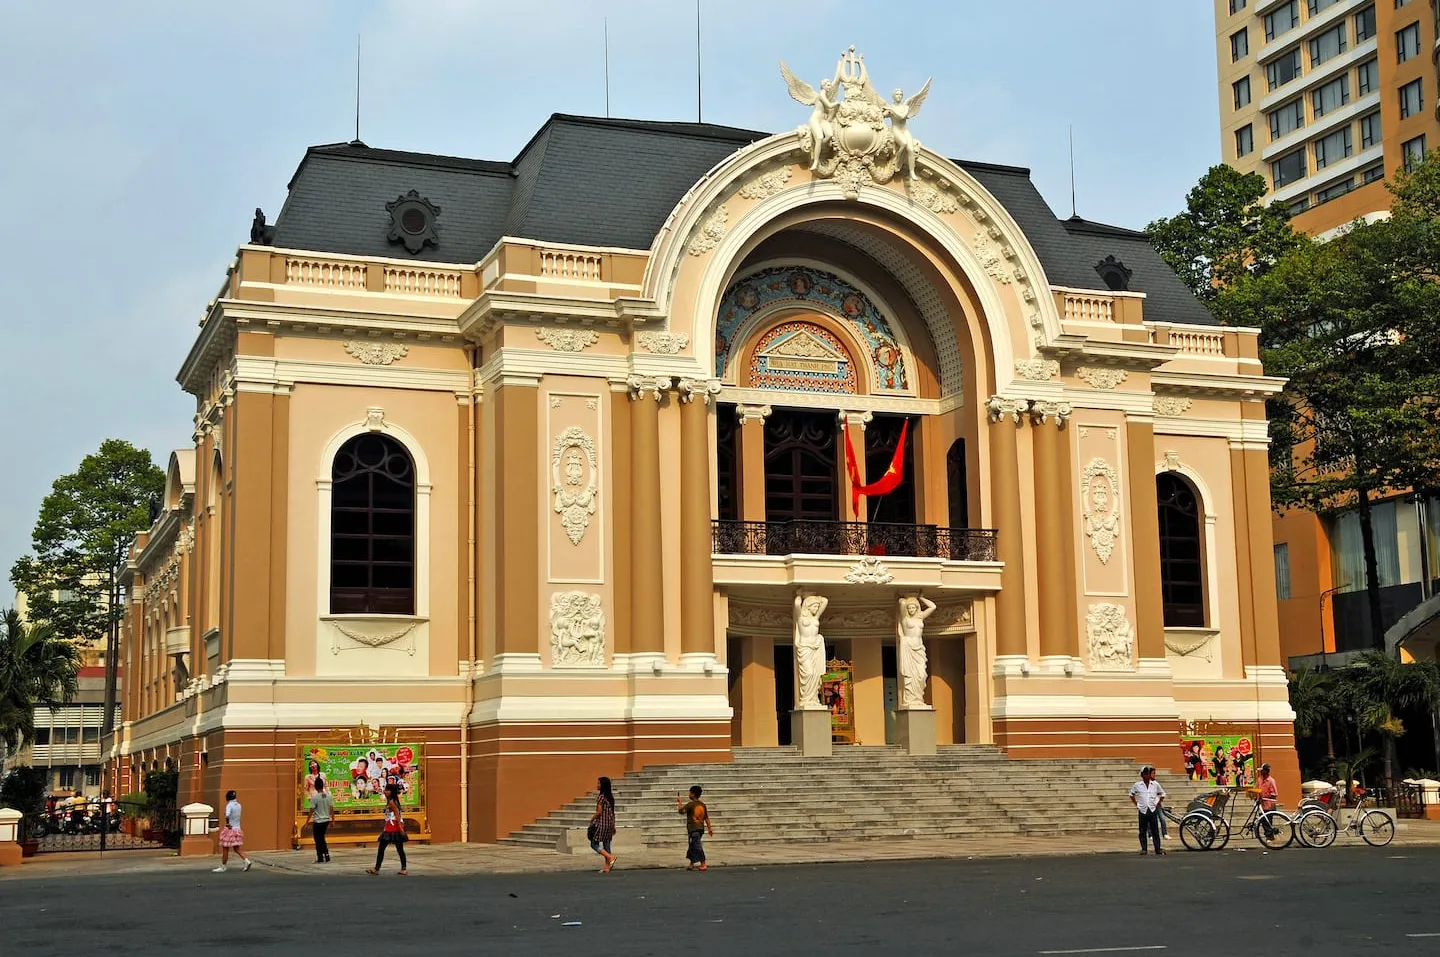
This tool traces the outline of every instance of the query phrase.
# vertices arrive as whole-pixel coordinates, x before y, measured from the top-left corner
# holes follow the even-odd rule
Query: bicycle
[[[1228,789],[1219,789],[1196,797],[1188,804],[1184,815],[1178,815],[1169,808],[1161,804],[1162,828],[1167,820],[1178,827],[1182,844],[1189,850],[1195,851],[1212,850],[1219,831],[1218,823],[1223,823],[1225,809],[1230,793]]]
[[[1338,794],[1338,789],[1330,788],[1302,802],[1301,811],[1296,820],[1296,829],[1303,844],[1310,847],[1323,848],[1333,843],[1341,829],[1330,809]],[[1357,788],[1352,792],[1360,799],[1344,829],[1348,834],[1355,834],[1371,846],[1384,847],[1394,839],[1395,825],[1392,818],[1374,806],[1375,797],[1362,788]]]
[[[1254,801],[1250,812],[1239,831],[1241,836],[1252,835],[1265,847],[1278,850],[1289,846],[1296,838],[1295,821],[1279,809],[1265,810],[1258,796]],[[1211,849],[1223,849],[1231,839],[1232,830],[1226,817],[1222,814],[1214,819],[1215,836]]]

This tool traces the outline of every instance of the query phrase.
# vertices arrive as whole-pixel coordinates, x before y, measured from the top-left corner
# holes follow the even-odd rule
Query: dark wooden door
[[[836,441],[838,425],[833,413],[816,413],[776,409],[765,423],[766,519],[771,522],[792,520],[835,521],[839,518],[839,479]]]

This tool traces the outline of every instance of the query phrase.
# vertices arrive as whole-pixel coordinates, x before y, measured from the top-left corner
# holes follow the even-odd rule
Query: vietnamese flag
[[[855,454],[848,430],[848,423],[845,430],[847,472],[852,488],[852,512],[858,515],[859,500],[861,496],[873,497],[887,494],[894,490],[903,480],[904,449],[908,430],[908,420],[906,418],[889,467],[881,477],[868,485],[862,484]]]

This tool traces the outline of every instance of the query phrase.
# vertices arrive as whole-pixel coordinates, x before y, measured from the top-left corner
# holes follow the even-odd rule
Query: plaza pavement
[[[808,844],[731,845],[711,841],[707,851],[711,868],[909,861],[1060,857],[1136,853],[1136,837],[1126,833],[1112,834],[979,838],[944,840],[836,841]],[[572,873],[598,870],[600,859],[591,852],[568,854],[544,848],[478,844],[423,845],[413,841],[407,845],[410,875],[433,874],[439,876]],[[170,874],[206,872],[218,864],[219,857],[179,857],[170,852],[113,851],[38,855],[18,867],[0,868],[0,882],[82,875]],[[376,855],[374,847],[333,847],[330,865],[315,864],[312,849],[251,852],[256,868],[315,877],[363,874]],[[627,848],[625,828],[621,828],[615,844],[619,870],[683,868],[685,837],[677,825],[674,848]],[[1379,852],[1408,847],[1440,846],[1440,821],[1399,821],[1394,842]],[[1258,855],[1269,853],[1256,842],[1236,837],[1223,855]],[[1342,833],[1333,847],[1367,847],[1359,839]],[[1168,847],[1179,856],[1188,856],[1172,827]],[[387,852],[384,870],[392,876],[399,867],[394,850]],[[1321,856],[1327,853],[1296,846],[1277,853]]]

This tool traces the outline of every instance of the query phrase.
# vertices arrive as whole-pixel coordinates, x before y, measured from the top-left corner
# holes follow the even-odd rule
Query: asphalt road
[[[516,876],[428,877],[419,869],[402,879],[391,869],[377,878],[354,872],[315,877],[266,870],[20,880],[0,885],[0,954],[290,954],[378,957],[405,954],[746,955],[855,953],[1053,955],[1089,952],[1164,957],[1249,953],[1264,955],[1440,954],[1440,908],[1434,903],[1440,848],[1332,848],[1325,851],[1172,853],[1164,857],[1119,856],[714,869],[704,874],[670,870]]]

